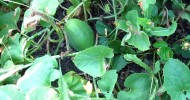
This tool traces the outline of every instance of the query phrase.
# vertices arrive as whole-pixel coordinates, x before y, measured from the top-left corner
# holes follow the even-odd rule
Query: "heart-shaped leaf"
[[[106,69],[106,62],[105,58],[112,58],[114,54],[113,55],[113,50],[110,48],[103,46],[95,46],[90,48],[89,48],[80,52],[76,55],[74,59],[74,63],[78,69],[79,68],[82,71],[89,74],[90,75],[94,77],[99,77],[103,75],[104,73],[105,75]]]
[[[5,44],[7,36],[7,35],[11,33],[13,30],[17,29],[17,21],[19,20],[21,9],[20,8],[16,8],[14,12],[9,12],[4,14],[0,16],[0,43],[1,45],[3,41]]]
[[[56,59],[53,58],[47,55],[44,56],[36,59],[35,60],[33,64],[30,68],[28,68],[24,75],[17,81],[17,85],[25,92],[26,92],[30,89],[34,87],[41,86],[50,86],[51,84],[51,74],[58,65]]]
[[[16,85],[3,85],[5,86],[0,86],[0,100],[25,100],[24,92],[23,94]]]
[[[30,6],[30,8],[36,11],[38,11],[42,13],[50,15],[54,15],[56,12],[57,8],[59,5],[59,0],[32,0]]]
[[[168,94],[171,96],[172,100],[185,100],[190,99],[190,80],[189,75],[190,77],[190,71],[188,67],[186,65],[179,61],[180,60],[170,58],[166,63],[163,70],[164,78],[164,86]]]
[[[127,78],[125,81],[124,85],[128,88],[130,88],[130,90],[128,91],[120,91],[117,96],[118,100],[140,100],[138,99],[143,100],[149,100],[149,96],[151,83],[151,80],[148,74],[140,73],[136,74],[133,74],[128,77]]]
[[[140,33],[135,33],[131,34],[131,37],[126,41],[129,45],[133,45],[134,46],[140,50],[144,51],[149,49],[150,43],[149,38],[147,34],[145,32],[141,31]]]
[[[117,80],[118,74],[117,76],[116,70],[110,70],[108,71],[102,76],[100,80],[97,81],[98,86],[101,91],[105,96],[108,100],[109,99],[113,96],[112,93],[113,90],[116,82]]]
[[[0,60],[3,65],[7,62],[5,61],[11,60],[15,63],[20,63],[24,61],[24,56],[25,58],[24,52],[22,48],[22,46],[25,44],[20,44],[20,34],[16,33],[18,34],[16,34],[12,37],[8,38],[5,49],[3,51],[1,55],[1,60]]]
[[[63,76],[64,79],[70,91],[71,91],[75,94],[82,95],[84,96],[87,95],[86,91],[83,86],[88,82],[80,76],[75,73],[76,72],[71,71],[69,72],[64,75]]]

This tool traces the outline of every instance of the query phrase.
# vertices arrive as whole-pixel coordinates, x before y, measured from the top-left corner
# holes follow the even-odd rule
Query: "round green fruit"
[[[95,42],[95,39],[93,31],[89,25],[85,22],[81,20],[77,19],[69,19],[66,23],[64,27],[64,32],[65,30],[68,40],[68,41],[71,47],[72,47],[76,50],[79,51],[83,50],[92,46],[94,46]]]

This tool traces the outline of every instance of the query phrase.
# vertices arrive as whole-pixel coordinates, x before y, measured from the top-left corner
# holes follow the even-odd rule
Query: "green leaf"
[[[118,28],[126,32],[130,32],[128,31],[129,25],[132,24],[124,20],[118,20],[120,21],[116,24]]]
[[[145,50],[149,50],[150,43],[148,35],[142,31],[138,34],[137,33],[131,34],[131,37],[126,41],[129,45],[133,45],[134,46],[140,50],[145,51]]]
[[[160,70],[160,61],[156,61],[154,69],[154,74],[157,74]]]
[[[57,8],[59,5],[59,0],[32,0],[30,4],[30,9],[40,12],[44,14],[50,15],[54,15],[56,12]]]
[[[105,12],[106,13],[110,13],[111,11],[110,6],[109,8],[109,4],[105,4],[104,8]]]
[[[0,86],[0,100],[25,100],[24,92],[23,94],[16,85],[10,85],[12,84],[8,85]]]
[[[75,94],[86,96],[87,95],[86,91],[83,86],[88,82],[80,76],[75,73],[74,71],[71,71],[69,72],[64,75],[63,76],[64,79],[67,85],[69,90],[73,92]]]
[[[121,41],[117,40],[114,40],[112,41],[107,45],[114,50],[114,54],[118,54],[123,52],[123,50],[124,52],[126,47],[122,46],[121,45]]]
[[[137,24],[143,26],[143,28],[151,28],[152,21],[150,19],[144,18],[138,18],[137,20]]]
[[[142,4],[140,6],[143,11],[143,12],[147,10],[148,9],[150,4],[155,4],[156,2],[156,0],[138,0],[138,3]]]
[[[102,46],[98,45],[100,46],[95,46],[82,51],[77,54],[74,58],[74,63],[78,69],[79,68],[82,71],[94,77],[99,77],[103,75],[104,73],[105,75],[106,69],[106,63],[105,58],[112,58],[114,56],[113,51],[113,50],[107,47],[103,46]]]
[[[59,79],[60,75],[59,71],[56,69],[54,69],[51,74],[50,77],[50,81],[52,82],[58,79]]]
[[[26,98],[29,100],[59,100],[58,95],[58,94],[54,89],[47,87],[35,87],[31,89],[30,90],[26,95]]]
[[[171,48],[167,47],[162,47],[158,49],[157,53],[162,60],[168,60],[168,59],[173,57],[173,50],[172,52]]]
[[[181,18],[188,20],[190,23],[190,16],[189,12],[185,12],[188,11],[190,11],[190,4],[185,10],[183,13],[182,11]]]
[[[97,81],[98,86],[101,91],[105,96],[107,99],[111,99],[109,98],[113,97],[112,92],[113,90],[118,77],[117,72],[116,74],[116,70],[110,70],[108,71],[102,76],[100,80]]]
[[[158,48],[164,47],[168,47],[168,46],[167,42],[163,41],[158,41],[154,43],[153,46],[153,47]]]
[[[126,15],[126,19],[131,22],[132,25],[134,26],[138,25],[137,24],[138,13],[137,10],[133,10],[129,11]]]
[[[95,27],[96,25],[96,30],[98,34],[104,36],[108,35],[108,32],[109,34],[112,30],[110,27],[101,21],[97,20],[99,21],[97,21]],[[106,30],[107,30],[107,31],[106,32]]]
[[[60,96],[59,97],[60,99],[58,100],[69,100],[69,90],[67,85],[63,77],[62,76],[61,78],[62,74],[60,74],[60,77],[58,83],[59,87],[58,88]],[[61,73],[61,69],[60,68],[60,73]]]
[[[129,61],[131,61],[137,64],[146,70],[147,70],[150,74],[152,69],[147,65],[143,62],[140,60],[142,59],[140,59],[135,55],[130,54],[126,54],[125,56],[124,54],[124,58]]]
[[[168,36],[172,34],[176,31],[177,25],[177,24],[173,19],[172,24],[169,28],[157,27],[153,28],[150,32],[151,35],[156,36]]]
[[[1,59],[1,64],[5,64],[6,61],[11,60],[15,63],[20,63],[24,61],[24,55],[25,57],[24,52],[22,46],[23,45],[25,44],[20,44],[19,38],[20,40],[20,34],[16,33],[18,34],[16,34],[12,37],[9,37],[7,41],[5,49],[2,51],[1,57],[0,61]]]
[[[170,58],[166,63],[163,70],[164,80],[164,86],[167,92],[171,97],[172,100],[185,100],[190,99],[190,80],[189,75],[190,77],[190,71],[188,67],[186,65],[179,61],[180,60]]]
[[[0,17],[0,43],[1,45],[3,41],[4,43],[6,40],[6,39],[5,40],[4,42],[3,40],[2,38],[8,38],[7,37],[7,35],[11,33],[12,33],[13,30],[17,29],[17,21],[19,20],[21,9],[20,8],[16,8],[14,12],[10,12],[6,13],[1,16]]]
[[[109,41],[109,39],[105,37],[101,36],[98,38],[98,45],[102,45],[107,46]]]
[[[144,13],[145,18],[152,19],[155,17],[157,17],[158,13],[158,9],[157,5],[153,4],[150,4],[148,8]]]
[[[149,96],[151,83],[151,80],[148,74],[140,73],[136,74],[133,74],[128,77],[127,78],[125,81],[124,85],[128,88],[130,88],[130,90],[128,91],[120,91],[117,96],[118,100],[140,100],[138,99],[143,100],[149,100]]]
[[[111,64],[111,69],[113,69],[117,71],[118,73],[121,69],[122,71],[122,67],[123,69],[127,64],[128,62],[124,59],[123,55],[118,55],[114,56],[114,57]]]
[[[56,59],[53,58],[47,55],[44,56],[39,58],[37,58],[35,59],[33,65],[29,68],[28,68],[23,76],[17,81],[17,85],[25,92],[26,92],[30,89],[34,87],[41,86],[50,86],[51,84],[51,80],[50,82],[51,78],[51,74],[58,65]]]
[[[69,0],[73,5],[74,6],[78,6],[80,4],[81,0]]]

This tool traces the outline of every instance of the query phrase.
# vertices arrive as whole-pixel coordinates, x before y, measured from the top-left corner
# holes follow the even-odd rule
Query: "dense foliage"
[[[0,90],[0,100],[90,100],[190,100],[190,59],[190,37],[189,33],[190,11],[190,5],[186,1],[178,0],[0,0]],[[63,73],[65,65],[62,61],[65,57],[69,57],[79,71],[70,70],[66,73]],[[130,74],[128,69],[135,67]],[[43,51],[43,56],[38,53]]]

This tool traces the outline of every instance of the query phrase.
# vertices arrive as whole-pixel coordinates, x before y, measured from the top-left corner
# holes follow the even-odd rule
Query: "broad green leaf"
[[[59,5],[59,0],[32,0],[30,4],[30,8],[36,11],[40,12],[44,14],[50,15],[54,15],[56,12],[57,8]]]
[[[150,19],[144,18],[140,18],[140,16],[137,20],[137,24],[143,26],[143,28],[151,28],[152,22]]]
[[[71,71],[69,72],[64,75],[63,76],[64,79],[67,85],[69,90],[73,92],[75,94],[86,96],[87,95],[86,91],[83,86],[88,82],[80,76],[75,73],[76,72]]]
[[[80,4],[81,0],[69,0],[73,5],[74,6],[78,6]]]
[[[112,92],[113,90],[118,77],[118,76],[116,72],[116,70],[110,70],[106,72],[101,78],[101,79],[97,81],[98,86],[100,90],[105,96],[107,99],[111,99],[109,98],[113,97]]]
[[[142,67],[150,73],[151,73],[151,68],[143,62],[140,60],[142,59],[140,59],[135,55],[130,54],[126,54],[125,56],[124,54],[124,58],[129,61],[131,61],[137,64]]]
[[[82,71],[94,77],[99,77],[103,75],[104,73],[105,75],[106,69],[106,62],[105,58],[112,58],[114,56],[113,51],[112,49],[104,46],[98,45],[100,46],[95,46],[82,51],[77,54],[74,58],[74,63],[78,69],[79,68]]]
[[[52,82],[58,79],[59,79],[60,75],[59,71],[56,69],[54,69],[51,74],[50,77],[50,81],[52,81]]]
[[[5,46],[6,46],[4,50],[2,51],[1,58],[1,64],[5,64],[7,62],[5,61],[11,60],[15,63],[20,63],[24,61],[24,55],[25,57],[24,52],[22,46],[23,45],[25,44],[20,44],[20,34],[16,33],[18,34],[16,34],[13,36],[8,38],[7,42]]]
[[[163,41],[158,41],[154,43],[153,46],[153,47],[158,48],[164,47],[168,47],[168,46],[167,42]]]
[[[105,36],[109,34],[112,30],[110,27],[101,21],[97,20],[99,21],[97,21],[95,27],[96,25],[96,30],[99,35]]]
[[[26,92],[30,89],[34,87],[41,86],[50,86],[51,84],[51,74],[58,65],[56,59],[53,58],[47,55],[44,56],[39,58],[37,58],[35,59],[33,65],[29,68],[28,68],[23,76],[17,81],[17,85],[25,92]]]
[[[184,9],[186,4],[183,3],[182,0],[170,0],[174,3],[172,3],[172,8],[174,9],[178,9],[183,10]]]
[[[128,62],[124,59],[123,55],[118,55],[114,56],[114,57],[111,64],[111,69],[116,70],[118,73],[121,69],[122,71],[122,67],[123,69],[127,64]]]
[[[2,44],[2,42],[5,42],[7,37],[8,34],[12,33],[13,30],[17,29],[17,21],[19,20],[21,9],[20,8],[16,8],[14,12],[10,12],[6,13],[1,16],[0,17],[0,44]],[[3,39],[4,37],[5,39],[5,40]]]
[[[177,25],[177,24],[173,19],[172,24],[169,28],[157,27],[153,28],[150,32],[150,35],[157,36],[168,36],[172,34],[176,31]]]
[[[185,12],[188,11],[190,11],[190,5],[185,9],[187,11],[184,11],[183,13],[182,11],[181,18],[188,20],[190,23],[190,14],[187,12]]]
[[[164,86],[167,92],[171,97],[172,100],[185,100],[190,99],[190,80],[189,75],[190,77],[190,71],[188,67],[183,63],[176,59],[174,59],[170,58],[166,63],[163,70],[164,80]]]
[[[127,91],[120,91],[117,96],[117,99],[120,100],[149,100],[149,96],[151,84],[151,80],[148,74],[140,73],[136,73],[138,74],[133,74],[126,78],[125,82],[124,83],[125,86],[131,90]]]
[[[126,15],[126,19],[131,22],[132,25],[134,26],[138,25],[137,24],[138,13],[137,10],[133,10],[129,11]]]
[[[125,51],[126,47],[125,46],[121,46],[121,41],[117,40],[114,40],[112,41],[107,45],[114,50],[114,54],[120,54]]]
[[[157,17],[158,13],[158,9],[157,5],[153,4],[150,4],[147,10],[143,12],[145,13],[144,14],[145,18],[152,19],[155,17]]]
[[[47,87],[35,87],[31,89],[30,89],[28,93],[26,94],[26,98],[29,100],[59,100],[58,94],[54,89]]]
[[[129,45],[133,45],[134,46],[140,50],[144,51],[149,50],[150,43],[148,35],[142,31],[139,33],[135,33],[131,34],[131,37],[126,41]]]
[[[116,24],[118,28],[126,32],[129,32],[129,29],[128,31],[130,23],[124,20],[118,20],[120,21]]]
[[[171,48],[167,47],[162,47],[158,49],[157,52],[157,53],[162,60],[168,60],[168,59],[173,57],[173,50],[172,52]]]
[[[8,85],[0,86],[0,100],[25,100],[24,92],[23,94],[16,85],[10,85],[12,84]]]
[[[109,39],[105,37],[101,36],[98,38],[98,45],[102,45],[107,46],[109,41]]]

